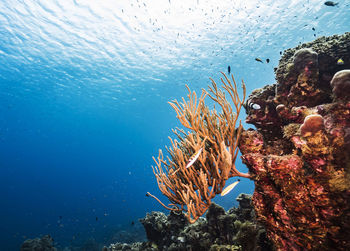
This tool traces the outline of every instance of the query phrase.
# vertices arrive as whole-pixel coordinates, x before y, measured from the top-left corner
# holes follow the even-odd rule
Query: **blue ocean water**
[[[147,191],[167,201],[158,189],[151,167],[159,149],[170,144],[167,136],[172,136],[171,129],[179,125],[175,113],[167,102],[187,95],[186,84],[198,93],[210,83],[209,77],[219,80],[221,71],[227,72],[228,64],[237,80],[245,79],[248,95],[252,90],[275,82],[273,69],[279,64],[280,52],[304,42],[311,41],[317,37],[343,33],[350,30],[350,0],[341,0],[333,7],[324,5],[324,1],[308,0],[279,1],[269,0],[178,1],[170,0],[95,1],[65,0],[58,1],[48,0],[29,1],[2,0],[0,6],[0,250],[18,250],[24,240],[50,233],[59,248],[108,244],[112,241],[141,240],[145,237],[137,220],[149,212],[163,209],[157,202],[144,196]],[[244,180],[229,195],[214,200],[227,209],[236,204],[235,199],[240,192],[252,193],[254,188],[252,181]],[[240,171],[248,171],[243,165],[239,164]],[[263,63],[255,61],[256,57],[261,58]]]

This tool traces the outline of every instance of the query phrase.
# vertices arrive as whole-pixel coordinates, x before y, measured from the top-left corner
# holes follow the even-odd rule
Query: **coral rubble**
[[[190,250],[213,251],[220,250],[226,251],[233,250],[243,250],[247,251],[260,250],[271,250],[271,244],[268,240],[264,228],[256,223],[253,207],[250,195],[242,194],[238,198],[239,208],[232,208],[226,212],[223,208],[213,203],[210,206],[205,218],[201,217],[194,223],[190,224],[182,211],[178,213],[171,211],[168,216],[160,212],[153,212],[149,214],[144,218],[140,220],[144,226],[147,234],[148,242],[142,242],[130,244],[117,243],[104,248],[105,251],[128,250],[138,251],[143,250],[153,251],[154,250],[176,250]]]
[[[255,125],[256,130],[251,129],[243,132],[240,143],[243,161],[248,167],[256,186],[253,198],[253,202],[258,220],[265,226],[269,237],[273,242],[278,250],[350,250],[350,158],[350,69],[350,32],[343,35],[319,38],[312,42],[285,51],[276,70],[277,83],[255,91],[250,95],[245,106],[248,115],[247,122]],[[253,104],[258,104],[258,109],[252,109]],[[336,64],[340,58],[345,64]]]

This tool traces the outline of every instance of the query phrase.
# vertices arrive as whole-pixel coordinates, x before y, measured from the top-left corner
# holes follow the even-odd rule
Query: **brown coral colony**
[[[331,83],[332,89],[334,96],[335,100],[340,99],[345,101],[349,101],[350,99],[350,70],[343,70],[338,72],[337,72],[332,79],[330,83]]]
[[[268,235],[278,250],[350,250],[350,240],[347,235],[350,231],[350,156],[349,152],[350,112],[350,32],[341,36],[323,37],[310,43],[301,45],[296,48],[285,51],[276,71],[277,84],[275,84],[273,102],[265,101],[267,95],[271,97],[271,90],[268,86],[250,95],[247,102],[252,101],[268,104],[268,108],[257,117],[254,110],[248,110],[248,122],[256,125],[257,131],[243,131],[240,143],[243,160],[255,182],[253,201],[258,219],[266,228]],[[342,65],[335,64],[339,58],[346,59]],[[252,142],[260,141],[260,148]],[[275,125],[272,132],[271,123]]]

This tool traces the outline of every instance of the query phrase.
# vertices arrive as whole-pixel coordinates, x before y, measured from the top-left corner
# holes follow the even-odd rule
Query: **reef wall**
[[[242,134],[240,145],[243,161],[248,167],[256,186],[253,198],[253,202],[257,218],[265,227],[277,250],[350,250],[350,102],[350,32],[340,36],[322,37],[310,42],[285,51],[275,72],[277,83],[252,92],[245,106],[248,115],[246,122],[255,125],[256,129],[247,130]]]

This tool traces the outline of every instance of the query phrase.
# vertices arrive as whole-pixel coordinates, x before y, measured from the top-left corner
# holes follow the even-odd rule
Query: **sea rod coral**
[[[183,98],[181,103],[176,100],[170,103],[176,112],[179,120],[184,127],[191,131],[187,131],[178,128],[173,131],[179,139],[170,139],[171,147],[166,149],[171,156],[165,159],[161,150],[157,159],[153,158],[157,165],[153,169],[154,175],[156,176],[159,188],[164,195],[167,196],[171,203],[167,206],[160,201],[157,197],[149,193],[146,194],[156,199],[166,208],[174,211],[184,211],[190,223],[194,223],[209,207],[211,203],[211,199],[221,192],[224,187],[227,180],[232,177],[237,176],[249,178],[249,174],[242,173],[237,170],[235,166],[235,162],[238,152],[238,144],[243,127],[241,123],[237,118],[245,101],[245,94],[246,92],[244,83],[242,80],[243,95],[243,99],[239,98],[238,89],[235,81],[232,75],[232,80],[223,73],[221,80],[223,90],[219,89],[215,81],[211,79],[212,84],[207,91],[203,90],[199,100],[195,92],[191,92],[189,88],[188,101]],[[204,102],[207,95],[222,109],[220,114],[215,109],[211,110]],[[194,153],[197,153],[198,158],[189,168],[187,164]],[[234,106],[235,112],[226,97],[226,94]]]

